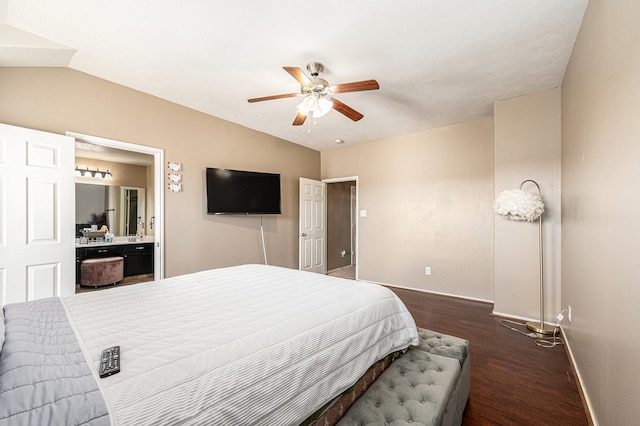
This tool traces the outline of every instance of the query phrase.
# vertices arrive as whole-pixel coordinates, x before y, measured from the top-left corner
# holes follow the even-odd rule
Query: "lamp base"
[[[558,327],[538,322],[527,322],[526,327],[530,330],[534,331],[536,333],[544,335],[553,335],[558,333]]]

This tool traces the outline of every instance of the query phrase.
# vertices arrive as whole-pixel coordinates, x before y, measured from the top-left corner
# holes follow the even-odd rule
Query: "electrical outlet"
[[[425,266],[425,274],[427,275],[431,275],[431,267],[427,266],[426,268]]]
[[[571,305],[568,305],[568,318],[569,324],[572,320],[572,309]]]

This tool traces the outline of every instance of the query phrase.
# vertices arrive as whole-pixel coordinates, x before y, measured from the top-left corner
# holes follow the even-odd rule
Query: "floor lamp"
[[[512,220],[519,220],[532,222],[537,220],[539,227],[539,241],[540,291],[540,316],[539,322],[531,321],[526,323],[527,328],[537,333],[545,335],[555,334],[557,331],[557,327],[545,324],[544,319],[544,304],[543,253],[542,228],[542,215],[544,211],[544,205],[541,195],[540,185],[533,180],[528,179],[522,182],[519,189],[506,190],[500,193],[494,202],[493,207],[496,214],[507,217]],[[527,183],[531,183],[535,185],[537,192],[527,191],[523,189]]]

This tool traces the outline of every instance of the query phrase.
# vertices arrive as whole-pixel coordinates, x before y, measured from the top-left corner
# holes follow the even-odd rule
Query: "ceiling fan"
[[[248,99],[249,103],[278,99],[300,96],[305,96],[302,102],[298,107],[298,112],[292,124],[295,126],[303,124],[309,115],[316,118],[320,117],[334,109],[354,121],[362,119],[363,115],[332,96],[336,93],[342,93],[359,91],[376,90],[380,88],[377,80],[367,80],[330,86],[327,80],[319,77],[319,73],[324,70],[323,64],[316,62],[310,62],[306,67],[312,77],[308,77],[299,67],[282,67],[300,83],[301,87],[300,92]]]

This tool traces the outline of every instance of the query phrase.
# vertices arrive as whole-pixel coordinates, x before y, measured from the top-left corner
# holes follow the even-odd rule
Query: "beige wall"
[[[491,206],[493,195],[493,118],[488,118],[470,122],[360,145],[322,152],[322,178],[358,176],[360,210],[367,210],[367,217],[359,217],[359,279],[487,300],[493,300],[493,216]],[[425,275],[425,266],[432,267],[432,276]]]
[[[259,263],[263,261],[260,239],[260,217],[228,217],[205,215],[204,168],[211,166],[282,173],[283,215],[264,217],[263,222],[269,263],[289,267],[297,267],[298,249],[298,180],[300,176],[318,179],[320,175],[320,153],[195,111],[73,70],[60,68],[0,68],[0,122],[61,134],[69,131],[165,149],[165,160],[183,163],[183,193],[167,192],[165,198],[165,274],[169,276],[215,267],[246,263]]]
[[[494,105],[495,127],[495,195],[507,189],[519,188],[523,180],[532,179],[540,185],[545,208],[543,216],[543,230],[545,305],[545,319],[552,322],[560,310],[560,237],[560,168],[561,144],[560,89],[554,89],[498,102]],[[495,222],[495,296],[494,313],[536,320],[540,319],[540,304],[539,227],[538,222],[514,221],[496,215]],[[535,184],[524,188],[535,191]]]
[[[563,328],[588,395],[596,421],[602,425],[636,425],[640,416],[640,370],[637,365],[640,354],[640,319],[638,306],[640,299],[640,226],[638,222],[640,169],[640,58],[639,52],[640,28],[640,3],[636,0],[590,0],[588,7],[562,86],[562,306],[572,305],[572,322]]]

